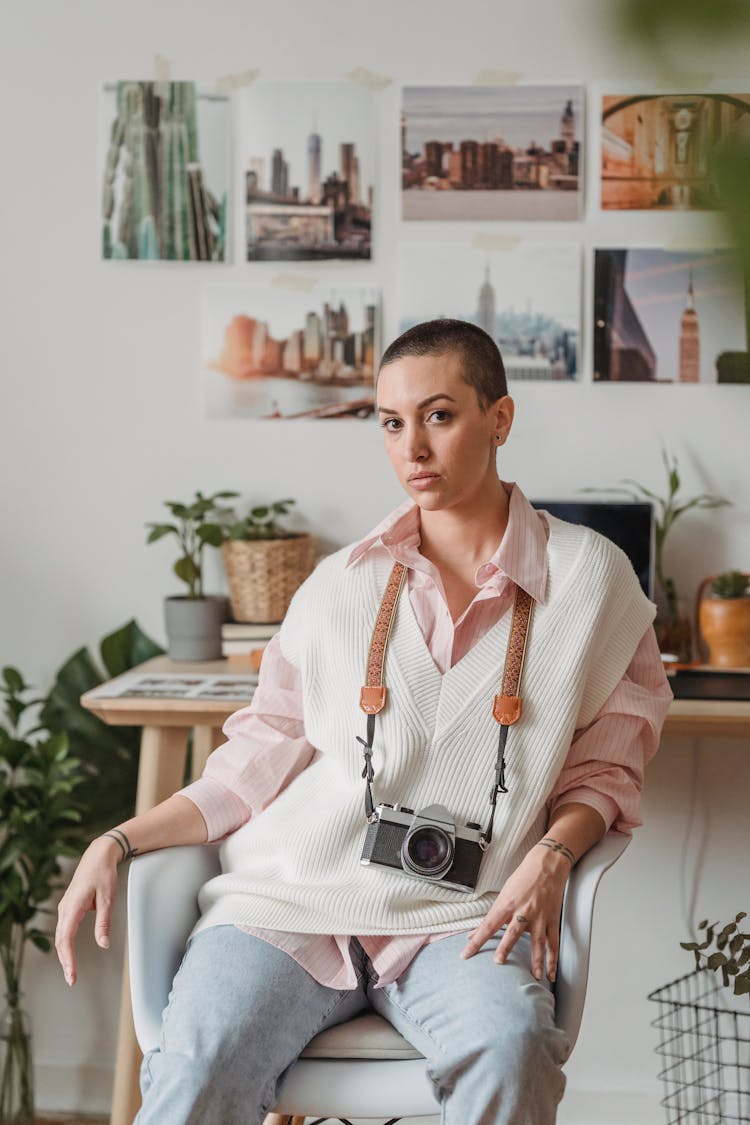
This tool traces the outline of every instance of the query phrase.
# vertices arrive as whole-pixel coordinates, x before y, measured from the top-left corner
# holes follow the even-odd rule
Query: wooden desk
[[[222,740],[221,728],[227,717],[243,705],[239,701],[120,697],[91,699],[89,692],[81,698],[82,705],[110,725],[142,725],[142,732],[135,812],[143,813],[182,787],[189,734],[193,729],[192,777],[199,777],[209,754]],[[664,734],[697,737],[750,737],[750,702],[674,700],[664,727]],[[127,957],[123,977],[111,1125],[131,1125],[139,1105],[138,1072],[141,1058],[132,1024]],[[164,657],[157,657],[139,666],[135,671],[225,674],[241,674],[244,666],[223,660],[204,663],[175,663]]]

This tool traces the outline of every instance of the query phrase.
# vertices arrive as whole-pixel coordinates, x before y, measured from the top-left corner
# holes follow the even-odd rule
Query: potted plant
[[[725,498],[703,493],[686,500],[678,496],[681,484],[677,459],[662,448],[662,458],[667,476],[667,495],[660,496],[630,478],[623,479],[620,483],[623,487],[582,489],[587,492],[604,492],[625,495],[635,502],[646,500],[655,506],[655,578],[663,600],[655,625],[661,652],[675,655],[679,661],[687,663],[692,660],[691,624],[680,603],[674,579],[664,573],[664,549],[669,532],[677,519],[692,508],[715,508],[732,503]]]
[[[0,725],[0,953],[6,1008],[0,1019],[0,1122],[15,1125],[34,1125],[33,1076],[30,1027],[23,1006],[21,983],[24,954],[28,941],[46,953],[52,945],[39,917],[52,912],[46,906],[60,874],[60,856],[77,856],[82,839],[81,819],[74,796],[85,777],[81,763],[70,754],[66,733],[52,734],[42,726],[29,724],[28,709],[38,706],[44,700],[25,698],[30,688],[14,667],[4,667],[0,687],[5,713]]]
[[[704,580],[699,589],[697,597],[698,631],[708,647],[709,663],[717,667],[732,668],[750,667],[750,575],[737,570],[731,570]],[[710,591],[709,596],[704,596],[707,586]]]
[[[232,614],[235,620],[243,622],[274,623],[282,620],[295,591],[313,569],[315,560],[315,542],[310,534],[286,530],[280,525],[279,518],[286,516],[295,500],[287,499],[251,508],[244,518],[235,518],[224,523],[223,557],[229,586]]]
[[[224,538],[222,527],[216,520],[226,516],[228,510],[218,505],[218,501],[237,497],[237,492],[221,491],[207,497],[197,490],[191,503],[164,501],[173,518],[173,522],[146,524],[151,529],[146,542],[153,543],[168,535],[176,536],[181,552],[173,568],[174,574],[187,585],[188,593],[165,598],[165,623],[168,641],[168,655],[175,661],[209,660],[221,658],[221,625],[226,615],[226,597],[216,595],[205,595],[203,591],[203,550],[207,544],[219,548]]]

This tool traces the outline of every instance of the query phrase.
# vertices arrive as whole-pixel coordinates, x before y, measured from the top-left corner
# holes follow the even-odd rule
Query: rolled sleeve
[[[282,655],[277,634],[269,643],[264,654],[257,688],[250,705],[232,714],[224,724],[223,732],[228,740],[209,755],[202,777],[179,791],[198,807],[207,825],[209,841],[221,839],[267,807],[275,798],[310,762],[315,752],[305,736],[301,684],[298,672]]]
[[[568,756],[548,802],[550,814],[564,804],[575,802],[591,806],[601,814],[607,828],[628,834],[641,823],[641,794],[645,767],[658,748],[662,727],[672,699],[672,695],[662,664],[653,628],[649,628],[644,635],[623,678],[589,725],[576,731]]]

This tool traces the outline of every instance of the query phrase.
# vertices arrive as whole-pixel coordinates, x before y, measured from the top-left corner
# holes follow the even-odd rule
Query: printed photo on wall
[[[374,370],[379,351],[379,293],[372,289],[317,286],[306,291],[270,285],[264,287],[236,286],[214,286],[204,290],[202,362],[206,416],[213,418],[367,418],[374,411]]]
[[[730,138],[750,139],[750,94],[655,94],[606,95],[602,98],[601,165],[601,207],[605,210],[702,210],[719,208],[717,189],[711,173],[711,163],[715,149]]]
[[[747,349],[745,293],[740,266],[730,250],[674,252],[655,248],[600,249],[595,252],[594,335],[594,380],[664,383],[750,383],[750,364]]]
[[[330,83],[255,84],[242,91],[240,126],[244,205],[245,253],[248,261],[294,259],[369,259],[371,255],[371,227],[375,166],[375,122],[372,92],[351,82]]]
[[[480,237],[475,243],[446,242],[434,243],[422,242],[402,243],[400,262],[400,332],[423,320],[441,317],[457,318],[478,324],[496,340],[501,352],[509,381],[571,381],[577,379],[580,314],[580,250],[577,245],[524,242],[507,249],[486,248]]]
[[[581,160],[583,149],[583,88],[579,86],[547,85],[543,86],[435,86],[403,87],[401,126],[402,174],[402,217],[406,220],[577,220],[581,214]]]
[[[123,259],[221,262],[227,260],[227,207],[230,176],[231,121],[229,96],[189,82],[118,81],[102,85],[100,122],[101,186],[101,252],[103,259]]]

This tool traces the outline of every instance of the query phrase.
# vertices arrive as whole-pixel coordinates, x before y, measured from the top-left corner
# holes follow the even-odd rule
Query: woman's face
[[[377,407],[385,438],[385,447],[401,484],[409,496],[425,511],[435,511],[472,503],[496,491],[495,449],[506,439],[513,417],[513,401],[506,395],[484,411],[480,407],[475,389],[461,378],[461,355],[450,353],[399,359],[380,371],[377,388]]]

